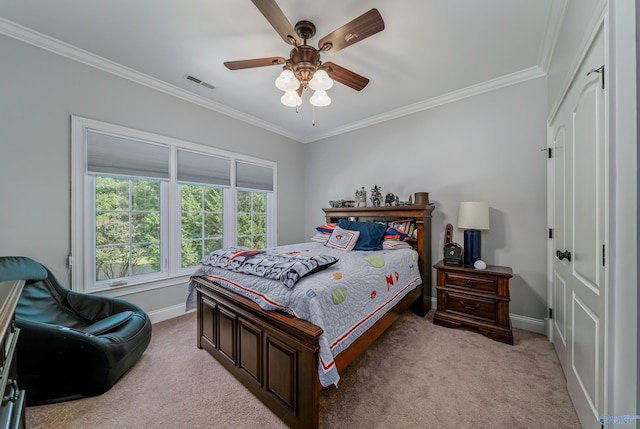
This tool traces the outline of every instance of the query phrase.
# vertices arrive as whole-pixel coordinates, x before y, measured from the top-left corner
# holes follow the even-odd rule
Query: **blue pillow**
[[[387,229],[386,225],[373,222],[364,222],[350,221],[346,219],[340,219],[337,225],[341,228],[353,231],[361,231],[357,242],[353,250],[381,250],[383,247],[384,235]]]

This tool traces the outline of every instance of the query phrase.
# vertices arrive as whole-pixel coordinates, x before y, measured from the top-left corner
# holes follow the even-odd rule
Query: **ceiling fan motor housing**
[[[290,58],[287,62],[287,64],[291,69],[302,85],[306,88],[316,70],[321,66],[320,53],[319,51],[311,46],[305,45],[294,47],[290,54]]]
[[[316,32],[316,28],[313,23],[309,21],[304,20],[298,22],[295,26],[295,30],[299,37],[305,41],[312,38]]]

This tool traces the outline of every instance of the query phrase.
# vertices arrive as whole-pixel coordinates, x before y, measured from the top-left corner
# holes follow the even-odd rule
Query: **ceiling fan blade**
[[[301,44],[301,40],[293,27],[282,11],[274,0],[251,0],[260,11],[276,31],[287,44],[296,45]]]
[[[232,61],[224,62],[224,64],[228,69],[233,70],[252,68],[259,67],[276,65],[283,64],[287,61],[282,57],[269,57],[267,58],[263,58],[244,60]]]
[[[358,91],[362,90],[369,82],[370,80],[349,70],[334,63],[326,62],[322,65],[330,69],[330,71],[327,71],[328,75],[334,80],[354,89]]]
[[[318,46],[321,51],[325,51],[336,52],[379,32],[385,28],[384,22],[380,14],[377,9],[373,8],[367,12],[324,37],[319,42]]]

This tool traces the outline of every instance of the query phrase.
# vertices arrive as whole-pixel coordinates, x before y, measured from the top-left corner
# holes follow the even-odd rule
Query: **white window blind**
[[[236,187],[243,188],[269,191],[273,191],[273,168],[255,164],[237,161],[236,166]]]
[[[168,180],[169,176],[170,150],[168,146],[146,142],[129,138],[123,138],[87,130],[86,145],[87,143],[86,154],[87,172],[91,174],[106,175],[113,175]]]
[[[187,183],[206,184],[224,186],[231,186],[231,160],[223,158],[184,150],[178,150],[177,155],[177,180],[181,183]]]

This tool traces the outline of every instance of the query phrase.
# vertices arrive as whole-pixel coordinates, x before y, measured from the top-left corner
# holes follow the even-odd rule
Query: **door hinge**
[[[553,228],[549,228],[548,231],[548,237],[549,239],[553,239]]]
[[[602,266],[605,267],[605,260],[606,262],[605,255],[605,246],[603,243],[602,248]]]
[[[553,310],[554,309],[550,308],[548,310],[548,317],[549,319],[553,319]]]
[[[548,155],[548,159],[551,159],[552,157],[552,149],[550,146],[547,151]]]

